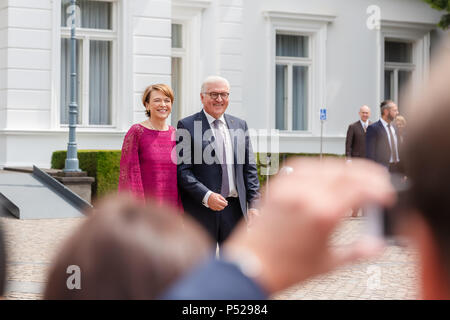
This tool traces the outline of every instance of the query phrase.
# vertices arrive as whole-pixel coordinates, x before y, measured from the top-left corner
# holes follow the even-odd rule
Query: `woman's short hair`
[[[174,94],[172,89],[168,85],[164,84],[155,84],[147,87],[144,91],[142,98],[142,102],[144,106],[145,107],[146,107],[146,103],[148,103],[152,92],[154,91],[158,91],[162,92],[165,96],[169,97],[172,103],[174,102]],[[151,116],[149,110],[146,110],[146,114],[149,118]]]
[[[163,207],[154,203],[143,206],[127,196],[122,195],[118,197],[109,197],[103,200],[94,212],[75,232],[64,245],[52,265],[49,275],[44,297],[46,299],[156,299],[173,283],[181,276],[208,256],[213,247],[209,237],[203,229],[187,217],[170,208]],[[73,270],[79,270],[81,288],[69,289],[69,284],[75,285],[74,278],[70,276],[75,274]]]
[[[396,124],[397,122],[401,122],[405,127],[407,123],[406,124],[406,119],[401,115],[397,115],[395,119]]]

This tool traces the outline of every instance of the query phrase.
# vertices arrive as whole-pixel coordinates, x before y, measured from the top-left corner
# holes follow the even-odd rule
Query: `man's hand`
[[[213,193],[209,196],[208,201],[208,205],[210,209],[216,211],[220,211],[224,209],[228,204],[227,200],[221,195],[217,193]]]
[[[224,245],[225,252],[244,250],[253,254],[260,262],[261,270],[254,279],[269,293],[274,293],[315,275],[330,271],[341,265],[363,258],[367,258],[379,252],[382,247],[377,241],[360,242],[345,248],[330,247],[330,237],[349,208],[362,206],[369,204],[391,205],[396,197],[387,171],[381,166],[365,160],[353,160],[351,167],[341,160],[327,159],[323,161],[299,159],[288,162],[293,171],[288,175],[280,175],[272,180],[269,193],[263,197],[260,217],[254,220],[251,229],[247,232],[245,224],[241,224]]]

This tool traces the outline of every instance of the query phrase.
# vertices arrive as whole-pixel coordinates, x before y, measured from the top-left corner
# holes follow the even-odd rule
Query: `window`
[[[385,42],[385,63],[384,86],[384,99],[389,99],[398,103],[399,108],[401,108],[402,102],[400,93],[407,83],[411,80],[415,67],[413,60],[413,43],[387,40]]]
[[[309,100],[308,96],[309,78],[310,71],[312,64],[312,60],[310,56],[310,37],[301,35],[276,34],[276,83],[275,87],[276,113],[276,129],[292,131],[304,131],[308,130],[308,109]]]
[[[400,112],[402,112],[402,90],[406,84],[407,82],[410,90],[418,90],[427,76],[429,70],[430,58],[430,32],[437,27],[433,24],[408,22],[389,20],[381,20],[379,54],[381,56],[378,76],[380,85],[379,88],[379,96],[381,100],[386,99],[394,100],[398,104]]]
[[[114,49],[116,45],[117,35],[115,24],[115,2],[109,1],[78,0],[76,10],[77,22],[76,36],[77,48],[77,84],[78,124],[85,126],[93,126],[112,125],[113,84],[114,64]],[[60,77],[61,81],[60,104],[60,124],[68,124],[69,119],[70,87],[70,17],[71,13],[70,0],[61,0],[61,60]]]
[[[171,84],[174,92],[175,98],[172,108],[171,118],[171,122],[172,126],[176,127],[178,121],[181,117],[182,95],[183,88],[182,87],[182,72],[183,64],[186,59],[186,53],[185,42],[183,38],[183,24],[172,24],[172,63],[171,61],[172,73]]]
[[[275,89],[266,91],[268,115],[267,120],[271,127],[280,130],[282,139],[287,143],[293,137],[320,137],[320,124],[319,113],[320,109],[326,107],[326,41],[328,24],[333,22],[336,16],[328,15],[294,12],[270,11],[263,12],[269,25],[267,37],[271,40],[267,43],[270,61],[266,70],[268,87]]]

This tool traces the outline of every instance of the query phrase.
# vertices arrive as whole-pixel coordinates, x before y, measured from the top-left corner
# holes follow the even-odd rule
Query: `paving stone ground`
[[[414,266],[418,256],[410,249],[390,246],[385,249],[383,254],[375,260],[365,261],[341,268],[329,274],[320,276],[298,285],[292,287],[272,297],[274,299],[285,299],[289,300],[308,299],[412,299],[418,298],[417,285],[418,269]],[[6,242],[9,255],[7,261],[8,282],[6,299],[42,299],[48,270],[52,260],[62,243],[83,220],[83,218],[73,219],[38,220],[19,220],[14,217],[0,217],[0,222],[5,230]],[[363,232],[364,218],[346,218],[332,239],[333,245],[344,245],[352,242]]]
[[[411,247],[390,245],[385,248],[381,255],[374,259],[369,260],[342,267],[328,274],[318,276],[303,283],[293,286],[271,298],[275,299],[296,300],[306,299],[311,300],[405,300],[418,299],[420,296],[418,290],[419,271],[417,265],[418,254]],[[345,219],[332,238],[332,245],[347,245],[355,241],[365,232],[365,217]]]

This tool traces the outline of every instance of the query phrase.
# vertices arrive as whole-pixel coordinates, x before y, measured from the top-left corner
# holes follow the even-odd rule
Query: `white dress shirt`
[[[365,122],[364,123],[361,119],[360,122],[363,128],[365,127],[363,126],[365,126],[366,131],[369,125],[369,120],[368,120]]]
[[[233,147],[231,141],[231,137],[223,114],[218,120],[220,121],[219,128],[221,131],[224,138],[226,157],[226,162],[228,170],[228,177],[230,190],[229,191],[229,197],[238,197],[237,189],[236,187],[234,173],[234,156]],[[215,137],[215,133],[213,129],[213,123],[216,119],[203,110],[204,114],[205,114],[212,131],[212,133]],[[205,195],[202,202],[208,208],[208,202],[209,196],[213,193],[210,189]]]
[[[390,129],[394,138],[395,145],[394,146],[394,152],[396,153],[398,161],[400,161],[398,150],[398,142],[396,132],[394,127],[391,122]],[[384,119],[380,118],[380,120],[384,127],[387,135],[388,137],[389,144],[391,145],[390,133],[389,132],[388,124]],[[390,163],[394,163],[394,159],[393,154],[391,154],[390,161]]]

